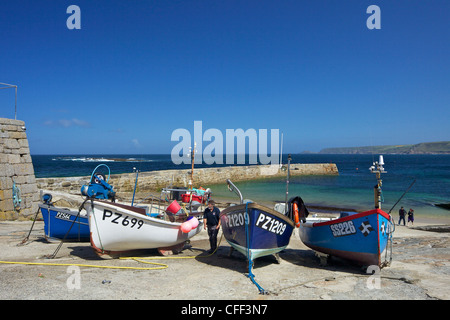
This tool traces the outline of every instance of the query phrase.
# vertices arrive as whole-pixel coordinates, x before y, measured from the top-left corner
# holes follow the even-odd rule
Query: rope
[[[94,265],[66,263],[44,263],[26,262],[4,261],[0,261],[1,264],[9,264],[30,265],[52,266],[73,266],[86,267],[93,268],[114,269],[118,269],[139,270],[149,270],[164,269],[168,267],[169,266],[165,264],[153,263],[147,262],[150,264],[158,265],[161,267],[146,268],[140,267],[136,267],[114,266],[108,266]]]
[[[51,259],[55,258],[60,249],[66,238],[76,221],[79,217],[81,210],[83,210],[84,206],[84,205],[88,199],[87,197],[80,206],[76,217],[74,219],[70,227],[59,244],[57,248],[53,254],[48,256],[49,259]]]
[[[15,212],[20,210],[20,205],[22,201],[19,187],[16,185],[15,180],[13,177],[13,186],[12,190],[13,194],[13,202]]]
[[[259,291],[259,294],[268,294],[256,281],[254,278],[255,277],[251,270],[252,268],[253,262],[250,255],[250,250],[249,237],[250,237],[248,229],[249,221],[250,221],[248,213],[248,201],[246,204],[245,213],[244,218],[245,216],[245,224],[246,240],[247,252],[247,256],[249,263],[249,267],[248,265],[249,271],[247,277],[251,280],[253,284],[255,284]]]
[[[391,215],[389,221],[390,226],[389,229],[390,231],[388,237],[387,244],[385,252],[385,260],[382,264],[381,262],[381,268],[390,266],[390,265],[392,261],[392,253],[393,255],[392,245],[393,241],[392,241],[394,230],[395,232],[395,224],[393,221],[393,219]],[[389,260],[388,262],[388,251],[390,251]]]
[[[133,260],[137,262],[147,264],[156,265],[156,267],[137,267],[115,266],[111,266],[91,265],[85,264],[63,263],[49,263],[29,262],[7,261],[0,261],[0,264],[8,264],[29,265],[52,266],[73,266],[93,268],[111,269],[132,270],[161,270],[170,267],[166,264],[153,262],[148,262],[143,260],[153,260],[176,259],[185,259],[202,258],[206,258],[212,256],[217,250],[223,238],[223,233],[220,239],[219,244],[216,248],[212,253],[205,256],[192,256],[170,257],[120,257],[119,260]]]
[[[104,249],[101,239],[100,234],[98,228],[98,224],[96,220],[96,215],[94,213],[94,204],[92,198],[91,200],[91,208],[95,222],[96,230],[97,230],[98,238],[99,239],[102,252],[103,253],[104,253]]]
[[[40,210],[40,209],[39,205],[38,208],[34,218],[33,221],[32,225],[27,236],[23,239],[21,243],[17,244],[17,246],[25,245],[25,244],[29,239],[30,236],[35,223]]]

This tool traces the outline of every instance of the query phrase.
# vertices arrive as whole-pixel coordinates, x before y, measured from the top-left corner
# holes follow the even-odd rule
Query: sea
[[[291,163],[336,163],[340,175],[291,176],[288,185],[285,178],[277,178],[235,183],[242,193],[244,198],[257,202],[277,201],[284,202],[286,197],[286,189],[289,193],[288,197],[300,195],[307,206],[348,209],[360,211],[372,209],[374,205],[373,188],[376,184],[376,177],[369,169],[373,162],[378,161],[378,155],[358,154],[293,154]],[[450,155],[403,155],[389,154],[384,156],[384,166],[386,173],[382,174],[382,209],[387,212],[392,209],[394,217],[402,205],[407,210],[414,209],[416,219],[421,216],[450,218],[450,211],[435,205],[442,203],[450,203]],[[130,173],[136,169],[142,172],[147,171],[177,169],[187,169],[192,166],[188,164],[175,165],[172,161],[170,154],[126,155],[32,155],[36,178],[54,177],[89,176],[98,164],[105,164],[109,167],[111,174]],[[223,184],[211,186],[214,198],[235,198],[234,193],[230,193],[224,180]],[[195,168],[213,167],[230,165],[219,165],[196,164]],[[288,155],[283,155],[282,162],[286,165]]]

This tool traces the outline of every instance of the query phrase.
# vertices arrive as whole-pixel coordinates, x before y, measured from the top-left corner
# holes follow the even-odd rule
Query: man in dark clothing
[[[219,219],[220,211],[218,208],[214,206],[215,202],[212,200],[210,200],[207,207],[204,212],[203,218],[204,228],[208,230],[208,234],[211,248],[209,252],[211,253],[215,251],[217,247],[217,236],[220,226],[220,217]]]
[[[414,210],[411,208],[408,213],[408,226],[409,226],[410,221],[413,226],[414,221]]]
[[[401,222],[403,219],[403,224],[405,227],[406,222],[405,224],[405,218],[406,212],[403,207],[403,205],[399,211],[399,220],[398,224],[399,226]]]

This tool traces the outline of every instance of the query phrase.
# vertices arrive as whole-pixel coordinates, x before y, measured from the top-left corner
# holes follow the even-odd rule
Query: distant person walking
[[[406,212],[403,206],[402,206],[400,210],[399,211],[399,220],[398,225],[400,225],[402,220],[403,220],[403,224],[404,226],[406,225],[405,218]]]
[[[208,203],[208,207],[205,209],[203,217],[204,228],[207,229],[210,243],[210,247],[209,254],[215,251],[217,247],[217,237],[220,226],[220,217],[219,219],[220,211],[215,205],[214,207],[215,203],[212,199]]]
[[[414,222],[414,210],[412,209],[410,209],[408,213],[408,226],[409,226],[410,221],[412,226]]]

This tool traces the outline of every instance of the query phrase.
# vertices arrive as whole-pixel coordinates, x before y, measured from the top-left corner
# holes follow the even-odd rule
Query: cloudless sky
[[[0,6],[0,82],[18,85],[18,120],[25,120],[31,154],[136,153],[169,153],[177,143],[170,140],[174,129],[183,128],[193,132],[195,119],[203,122],[203,129],[216,128],[225,134],[225,129],[279,129],[284,135],[283,151],[294,153],[331,147],[403,144],[450,140],[450,1],[446,0],[339,0],[107,0],[17,0],[2,2]],[[14,118],[14,89],[0,90],[0,117]],[[65,11],[73,3],[81,8],[81,30],[68,30],[66,20],[71,16]],[[366,20],[371,16],[365,11],[373,3],[381,8],[381,29],[368,30]]]

